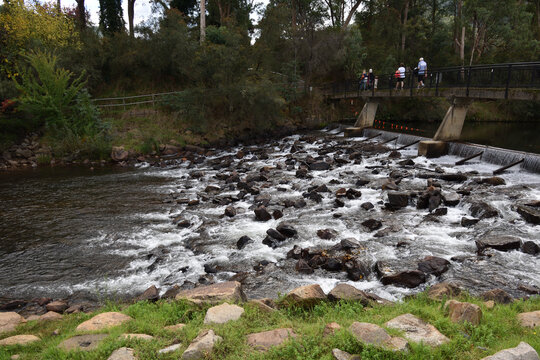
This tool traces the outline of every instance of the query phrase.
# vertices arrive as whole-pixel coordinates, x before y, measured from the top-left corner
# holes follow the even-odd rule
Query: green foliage
[[[537,334],[538,329],[521,328],[516,319],[517,313],[540,310],[540,298],[536,297],[526,300],[519,300],[509,305],[497,305],[492,309],[486,309],[481,300],[463,294],[458,300],[475,303],[482,308],[483,318],[479,326],[449,322],[448,311],[441,308],[442,302],[429,299],[424,292],[404,301],[387,306],[375,305],[365,307],[355,301],[323,302],[310,308],[288,307],[283,304],[278,311],[267,313],[250,304],[241,304],[245,311],[240,319],[223,324],[204,325],[204,317],[210,305],[199,306],[183,301],[140,302],[128,305],[110,301],[97,312],[119,311],[131,316],[133,320],[122,325],[105,331],[109,336],[94,350],[86,352],[66,352],[57,348],[60,342],[76,334],[75,326],[97,314],[76,314],[64,315],[63,320],[47,322],[30,321],[18,327],[16,331],[1,336],[5,337],[16,334],[37,334],[42,340],[24,347],[12,346],[0,348],[0,359],[9,359],[12,354],[20,354],[22,359],[76,359],[95,360],[108,358],[115,349],[125,346],[133,348],[139,360],[153,360],[158,358],[157,350],[175,343],[182,343],[181,349],[173,353],[160,355],[159,359],[178,359],[191,341],[202,331],[211,328],[224,339],[205,358],[211,360],[313,359],[332,360],[331,349],[338,348],[366,359],[403,360],[475,360],[483,358],[505,348],[514,347],[523,340],[540,351],[540,339]],[[403,313],[410,313],[430,323],[450,339],[449,343],[434,348],[410,342],[410,350],[404,353],[389,351],[359,342],[347,329],[354,321],[374,323],[384,327],[385,322]],[[265,352],[254,351],[246,344],[246,336],[251,333],[265,331],[279,328],[291,328],[299,336]],[[119,338],[122,333],[144,333],[155,337],[152,341]],[[336,322],[342,326],[333,336],[323,336],[323,330],[328,322]],[[163,327],[184,322],[185,327],[178,331],[168,331]],[[392,336],[403,336],[399,331],[387,329]],[[61,335],[51,335],[56,328]]]

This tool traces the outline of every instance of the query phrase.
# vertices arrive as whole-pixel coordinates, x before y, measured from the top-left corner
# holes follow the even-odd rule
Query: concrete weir
[[[463,158],[469,157],[483,151],[481,161],[497,165],[504,166],[523,159],[525,160],[519,165],[520,169],[535,173],[540,173],[540,154],[536,154],[476,144],[463,142],[446,142],[447,146],[447,154]],[[377,129],[363,129],[363,136],[368,137],[381,134],[376,140],[383,142],[397,136],[396,144],[403,145],[409,144],[416,141],[427,142],[433,141],[429,138],[407,134],[403,134]],[[415,144],[410,147],[419,146]]]

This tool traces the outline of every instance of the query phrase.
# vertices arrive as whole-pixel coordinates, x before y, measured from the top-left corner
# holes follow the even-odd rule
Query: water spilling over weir
[[[0,297],[64,297],[76,292],[96,298],[137,294],[153,284],[164,290],[176,284],[185,287],[233,278],[243,282],[247,294],[252,297],[275,296],[299,285],[319,282],[327,292],[338,282],[345,282],[393,300],[441,281],[452,280],[474,293],[499,287],[516,296],[527,295],[523,288],[540,288],[540,256],[524,252],[519,247],[504,251],[488,248],[479,251],[476,240],[512,236],[522,244],[530,241],[540,246],[539,227],[524,220],[515,207],[540,199],[540,175],[533,172],[538,170],[538,156],[511,152],[506,155],[498,149],[486,148],[481,161],[477,158],[459,167],[454,166],[455,161],[479,151],[473,145],[455,144],[450,147],[450,155],[432,160],[417,156],[414,146],[392,155],[393,142],[384,147],[377,143],[394,136],[386,133],[371,141],[360,138],[346,139],[336,130],[315,134],[292,136],[260,146],[250,146],[219,150],[190,161],[171,160],[163,169],[143,165],[134,170],[115,172],[52,173],[22,177],[0,176],[0,255],[3,265],[0,269]],[[295,246],[334,257],[331,249],[346,238],[358,245],[345,256],[361,265],[363,273],[355,282],[346,271],[331,271],[313,263],[313,273],[301,273],[296,270],[298,260],[286,255]],[[425,256],[435,256],[448,260],[448,269],[439,276],[427,274],[425,282],[413,288],[382,284],[381,278],[398,272],[416,270]],[[438,205],[448,210],[436,216],[427,209],[417,209],[416,204],[426,189],[428,181],[440,185],[444,194],[458,194],[458,205]],[[501,175],[506,184],[495,186],[479,181],[492,175],[493,170],[521,155],[531,156],[521,165],[530,171],[512,168]],[[268,231],[283,223],[293,226],[298,235],[279,242],[273,248],[263,243]],[[411,195],[408,206],[389,210],[385,205],[391,185]],[[269,212],[280,211],[284,217],[257,222],[253,209],[263,203]],[[418,139],[411,135],[399,135],[398,144],[408,144]],[[380,221],[381,227],[372,230],[361,223],[369,219]],[[236,243],[244,235],[254,240],[239,250]],[[462,226],[463,217],[480,219],[476,224]],[[228,205],[235,208],[236,216],[223,216]],[[351,196],[335,197],[341,189],[350,190]],[[321,167],[311,165],[320,162],[328,164]],[[461,173],[464,178],[449,176]],[[485,216],[487,209],[494,216]]]

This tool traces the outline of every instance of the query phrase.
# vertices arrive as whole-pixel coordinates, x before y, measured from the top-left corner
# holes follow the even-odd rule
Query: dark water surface
[[[91,278],[105,278],[117,273],[129,263],[130,258],[115,254],[93,245],[93,240],[105,234],[114,238],[116,233],[133,232],[145,227],[147,220],[132,217],[134,213],[159,210],[162,205],[162,197],[154,189],[168,180],[163,177],[154,177],[147,171],[100,169],[92,171],[87,168],[41,168],[32,171],[0,173],[0,272],[0,288],[3,296],[9,296],[11,291],[22,297],[33,296],[42,293],[68,293],[73,290],[72,285],[82,283]],[[109,250],[116,248],[113,240]]]
[[[463,128],[461,138],[462,141],[497,147],[540,154],[540,121],[520,123],[514,122],[468,122],[466,121]],[[439,122],[399,121],[389,121],[387,122],[377,121],[375,127],[381,129],[413,134],[430,138],[434,136],[440,124]]]

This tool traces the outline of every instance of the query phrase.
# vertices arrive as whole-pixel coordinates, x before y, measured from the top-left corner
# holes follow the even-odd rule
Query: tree
[[[131,37],[134,37],[134,8],[135,0],[128,0],[128,15],[129,29],[129,33]]]
[[[122,15],[122,11],[121,0],[99,0],[100,6],[100,28],[103,33],[107,35],[111,35],[115,33],[120,32],[124,30],[124,21]]]

